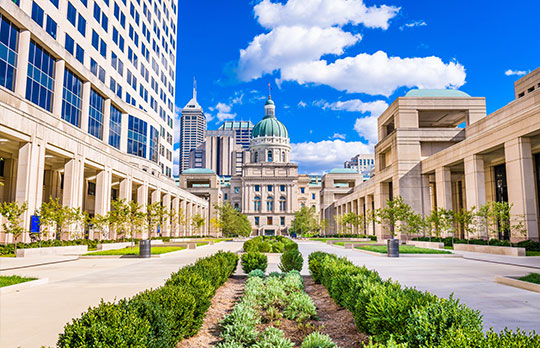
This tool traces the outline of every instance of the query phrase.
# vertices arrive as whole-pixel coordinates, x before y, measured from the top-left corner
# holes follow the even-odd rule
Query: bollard
[[[140,247],[139,256],[141,258],[150,258],[151,256],[151,240],[141,240],[139,243],[139,249]]]

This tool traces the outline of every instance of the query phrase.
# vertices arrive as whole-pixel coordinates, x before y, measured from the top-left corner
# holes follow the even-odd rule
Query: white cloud
[[[340,139],[345,140],[346,136],[346,134],[337,133],[337,132],[330,138],[335,139]]]
[[[425,88],[456,88],[462,86],[465,82],[465,69],[461,64],[454,62],[446,64],[438,57],[412,58],[389,57],[385,52],[379,51],[374,54],[360,54],[354,57],[348,57],[337,60],[333,63],[328,64],[326,60],[307,62],[283,68],[281,72],[283,80],[295,81],[301,84],[311,83],[328,85],[338,90],[354,93],[361,93],[390,96],[396,89],[402,86]]]
[[[326,103],[323,105],[323,109],[339,110],[343,110],[351,112],[359,112],[364,113],[368,112],[377,117],[388,108],[388,104],[382,100],[378,100],[371,102],[364,102],[358,99],[353,99],[351,100],[343,101],[339,101],[331,103]]]
[[[301,101],[296,105],[301,108],[304,108],[308,105],[303,101]]]
[[[367,27],[372,28],[376,28],[387,29],[389,25],[389,20],[399,12],[400,8],[386,5],[367,7],[362,0],[289,0],[286,4],[274,3],[269,0],[264,0],[258,4],[254,8],[255,15],[261,25],[266,28],[274,28],[281,25],[297,25],[325,27],[338,26],[342,26],[350,23],[354,25],[362,24]]]
[[[261,34],[255,37],[246,49],[240,50],[240,58],[238,68],[238,76],[241,80],[246,81],[259,78],[265,74],[270,74],[277,70],[304,62],[317,60],[324,55],[328,54],[341,55],[346,47],[356,44],[361,39],[360,35],[354,35],[335,27],[328,28],[293,26],[280,26],[265,34]]]
[[[343,163],[359,153],[372,153],[374,148],[361,142],[346,142],[337,138],[336,140],[328,140],[317,142],[307,142],[291,144],[291,160],[299,164],[299,169],[304,173],[320,174],[333,168],[339,167],[343,167]]]
[[[527,71],[515,70],[508,69],[505,73],[506,76],[514,76],[512,75],[518,76],[522,76],[527,74]]]
[[[231,106],[220,102],[215,106],[215,108],[218,112],[216,116],[219,121],[222,122],[229,119],[233,119],[236,117],[236,113],[231,113]]]
[[[377,116],[372,115],[372,116],[357,118],[355,122],[354,128],[360,136],[367,140],[371,144],[376,144],[378,140],[377,123]]]
[[[406,28],[420,27],[427,26],[427,23],[423,20],[417,20],[419,21],[415,21],[407,23],[400,27],[400,30],[402,30]]]

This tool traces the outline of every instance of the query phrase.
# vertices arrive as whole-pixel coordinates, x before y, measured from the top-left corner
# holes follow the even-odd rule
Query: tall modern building
[[[344,168],[348,168],[357,170],[358,173],[361,173],[374,167],[375,163],[374,156],[373,154],[358,154],[350,159],[349,161],[344,162]]]
[[[251,134],[254,126],[251,121],[225,121],[219,128],[219,130],[230,130],[234,131],[235,135],[235,140],[236,144],[242,146],[243,149],[248,150],[250,145]]]
[[[170,0],[71,0],[0,0],[0,158],[0,201],[27,202],[28,209],[24,216],[25,229],[29,229],[31,216],[43,201],[58,197],[64,205],[85,210],[91,214],[106,214],[110,209],[110,201],[115,198],[133,200],[143,205],[153,202],[160,202],[169,207],[186,207],[185,211],[201,212],[208,203],[176,187],[172,177],[174,95],[176,56],[177,2]]]
[[[180,120],[180,168],[179,172],[180,174],[186,169],[190,168],[190,152],[195,149],[205,141],[205,134],[207,125],[203,110],[197,101],[197,95],[196,88],[194,85],[193,92],[193,97],[182,110],[182,114]]]

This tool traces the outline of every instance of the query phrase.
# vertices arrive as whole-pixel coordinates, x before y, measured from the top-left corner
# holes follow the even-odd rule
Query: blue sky
[[[376,117],[397,97],[402,96],[412,88],[458,88],[474,96],[485,96],[489,114],[514,100],[513,82],[523,74],[540,66],[540,2],[535,0],[514,1],[448,1],[418,0],[411,1],[313,0],[281,0],[248,1],[198,0],[180,1],[179,6],[176,106],[182,107],[191,99],[193,76],[197,78],[198,98],[209,120],[207,129],[216,129],[224,119],[259,121],[262,117],[264,101],[271,83],[277,118],[287,126],[291,139],[293,160],[298,163],[300,173],[321,173],[335,167],[342,167],[343,161],[358,153],[371,152],[376,139],[375,128]]]

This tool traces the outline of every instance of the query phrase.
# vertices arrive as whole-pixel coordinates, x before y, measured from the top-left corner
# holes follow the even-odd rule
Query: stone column
[[[450,168],[446,167],[441,167],[436,169],[435,174],[437,203],[437,207],[445,209],[452,209],[452,196],[451,177],[451,173]]]
[[[185,238],[186,234],[187,236],[187,225],[188,221],[187,214],[187,203],[185,199],[182,199],[181,204],[182,213],[183,217],[183,224],[181,227],[182,231],[181,232]]]
[[[26,89],[28,69],[29,55],[30,48],[31,34],[29,30],[21,30],[19,34],[18,40],[19,42],[18,46],[17,67],[15,86],[14,92],[22,98],[26,98]],[[26,13],[31,13],[31,1],[24,1],[30,5],[30,10]]]
[[[132,177],[128,177],[121,180],[119,186],[119,198],[125,200],[127,204],[128,203],[132,200]]]
[[[192,228],[191,221],[192,223],[192,218],[193,210],[192,212],[193,207],[193,203],[189,202],[187,202],[186,209],[186,235],[191,236],[192,234]]]
[[[54,88],[52,108],[52,113],[57,117],[61,118],[63,94],[64,79],[65,65],[65,60],[60,59],[55,62],[54,73]]]
[[[162,234],[165,236],[169,237],[172,235],[171,230],[171,225],[169,216],[167,215],[164,222],[164,226],[162,226]],[[170,211],[171,207],[171,195],[168,193],[164,196],[163,201],[163,205],[167,213]]]
[[[371,215],[372,213],[373,200],[373,196],[369,195],[367,195],[366,198],[366,214]],[[374,231],[373,230],[374,226],[372,221],[368,221],[366,224],[367,228],[366,234],[371,235],[372,235]],[[366,216],[366,222],[368,217],[369,216]]]
[[[179,222],[178,218],[180,206],[180,200],[179,198],[175,196],[172,200],[172,208],[174,211],[176,215],[174,219],[174,221],[176,221],[175,225],[173,227],[171,235],[177,237],[178,237],[180,232],[179,227]]]
[[[387,196],[385,190],[386,183],[382,183],[375,184],[375,190],[373,198],[375,205],[375,209],[379,209],[386,206]],[[378,239],[385,239],[389,238],[389,234],[385,232],[385,231],[380,223],[375,223],[375,233]]]
[[[158,203],[158,205],[161,201],[161,192],[159,188],[158,188],[151,193],[151,203],[153,204]],[[148,237],[150,238],[154,236],[157,236],[158,226],[159,222],[150,233],[152,234]],[[163,231],[163,226],[159,226],[160,232],[161,234]]]
[[[34,141],[23,145],[19,150],[18,155],[15,200],[20,206],[26,202],[27,208],[22,217],[24,230],[29,232],[31,217],[35,211],[41,206],[42,200],[44,168],[45,150],[46,144],[38,140]],[[22,242],[30,242],[29,233],[26,232],[20,237]]]
[[[430,176],[428,175],[422,175],[422,192],[423,212],[423,216],[427,216],[431,214],[431,207],[432,205],[430,191]]]
[[[89,82],[84,82],[82,87],[81,114],[80,127],[83,131],[87,133],[88,131],[88,122],[90,103],[91,83]]]
[[[466,191],[467,209],[471,209],[474,207],[478,208],[486,203],[486,199],[484,169],[484,161],[481,155],[475,155],[467,156],[464,160],[464,171]]]
[[[524,137],[520,137],[509,141],[504,144],[505,148],[505,154],[507,178],[508,197],[509,203],[513,205],[511,210],[512,222],[516,223],[515,219],[522,219],[527,231],[527,235],[512,235],[511,238],[519,240],[524,238],[531,239],[538,241],[539,239],[537,208],[537,204],[535,196],[536,193],[534,189],[535,185],[534,178],[533,161],[530,138]]]
[[[111,187],[112,173],[110,168],[105,167],[105,169],[97,174],[96,179],[95,206],[94,210],[96,215],[104,216],[110,211],[111,201]],[[93,232],[90,230],[89,239],[94,239]]]
[[[127,151],[127,145],[129,116],[128,114],[122,114],[121,117],[121,127],[120,146],[120,150],[124,153],[128,152]]]
[[[77,157],[70,160],[65,164],[64,171],[64,181],[63,198],[62,202],[64,206],[72,207],[73,208],[82,207],[84,174],[84,158]]]
[[[103,113],[103,130],[102,139],[104,143],[109,144],[110,121],[111,101],[110,99],[106,99],[104,100]]]
[[[148,184],[149,183],[145,182],[137,188],[137,202],[141,208],[141,212],[146,212],[146,210],[148,203]],[[138,232],[136,237],[140,239],[144,239],[149,238],[147,229],[145,228],[144,228]]]

